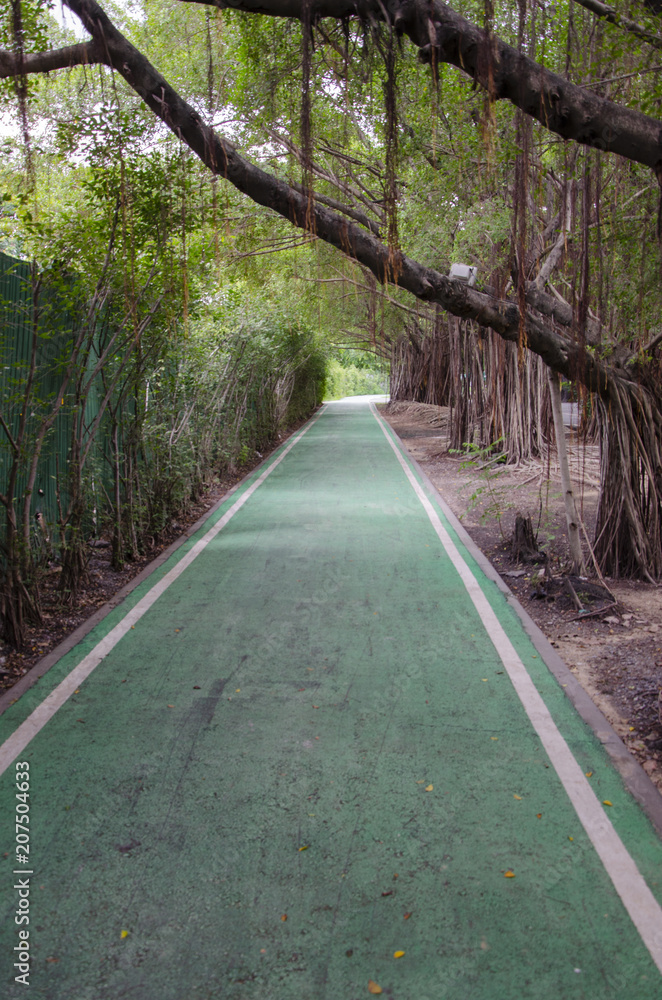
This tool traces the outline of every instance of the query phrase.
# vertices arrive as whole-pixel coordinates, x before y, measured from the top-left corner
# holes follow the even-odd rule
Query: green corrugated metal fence
[[[16,492],[16,502],[21,504],[25,495],[26,473],[38,428],[45,415],[56,405],[75,330],[76,318],[60,305],[56,289],[40,286],[35,295],[37,278],[28,264],[0,253],[0,412],[12,435],[17,434],[25,399],[36,325],[36,350],[34,384],[30,395],[27,422],[28,433],[21,464],[23,469]],[[33,515],[40,509],[49,523],[57,519],[57,493],[59,488],[61,501],[66,502],[67,473],[72,427],[71,401],[66,395],[59,403],[59,411],[42,449],[31,503]],[[0,492],[5,492],[12,460],[12,448],[6,431],[0,427]],[[87,421],[94,419],[99,407],[98,392],[92,391],[88,399],[85,416]]]

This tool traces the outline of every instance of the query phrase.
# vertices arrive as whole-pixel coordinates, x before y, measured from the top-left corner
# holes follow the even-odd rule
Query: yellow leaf
[[[569,841],[574,841],[574,838],[571,836],[568,837]]]
[[[607,800],[603,800],[603,804],[610,807],[614,804],[611,801]]]
[[[496,741],[499,739],[496,737],[491,737],[491,740]]]
[[[592,771],[588,771],[590,772],[586,772],[586,776],[589,777],[591,777],[593,773]]]
[[[283,914],[281,917],[281,921],[285,922],[288,919],[287,914]]]
[[[240,693],[240,690],[242,689],[236,689],[235,693]]]
[[[399,951],[395,951],[393,955],[394,959],[398,959],[404,956],[405,952],[401,950],[397,950]]]
[[[418,784],[422,784],[424,783],[424,779],[422,779],[415,782]]]
[[[522,797],[516,794],[514,794],[514,798],[521,801],[522,799]]]
[[[515,873],[510,869],[504,873],[504,877],[509,878],[513,878],[515,877]]]
[[[122,930],[121,933],[121,938],[123,939],[129,936],[129,931],[127,930]]]
[[[432,791],[434,787],[433,784],[430,784],[426,786],[425,791],[428,792]]]
[[[299,852],[304,851],[308,849],[310,845],[304,845],[298,848],[298,850]]]
[[[377,995],[382,994],[382,989],[376,982],[371,979],[368,983],[368,990],[370,994]]]

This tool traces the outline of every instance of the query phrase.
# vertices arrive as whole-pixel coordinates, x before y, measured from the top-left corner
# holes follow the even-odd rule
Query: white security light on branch
[[[475,285],[477,276],[477,267],[463,264],[452,264],[449,277],[467,284],[467,285],[471,287]]]

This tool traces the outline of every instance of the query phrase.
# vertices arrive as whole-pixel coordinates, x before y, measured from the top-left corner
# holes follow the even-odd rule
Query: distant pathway
[[[386,427],[363,400],[331,404],[262,466],[210,517],[202,528],[0,718],[2,909],[0,996],[45,1000],[352,1000],[380,993],[394,1000],[658,1000],[662,992],[662,844],[591,731],[582,723],[497,586],[483,575]],[[29,804],[29,865],[16,860],[15,760],[30,777],[30,797],[19,800],[21,818]],[[19,931],[29,931],[29,988],[15,981]]]

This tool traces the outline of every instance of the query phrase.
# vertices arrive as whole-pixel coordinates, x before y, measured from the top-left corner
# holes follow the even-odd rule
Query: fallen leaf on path
[[[382,892],[382,897],[386,897],[391,895],[393,894],[393,890],[390,890]]]
[[[603,804],[607,806],[613,806],[613,804],[611,801],[607,800],[603,800]]]
[[[496,737],[491,737],[491,740],[496,741],[499,739]]]
[[[521,801],[522,799],[522,797],[516,794],[514,794],[514,798]]]
[[[168,704],[167,707],[172,708],[176,707],[173,705],[175,704]]]
[[[411,917],[412,913],[410,912],[408,912],[404,914],[404,919],[407,920]]]
[[[537,818],[542,818],[542,814],[541,813],[537,813],[539,814],[536,814]]]
[[[434,784],[428,784],[430,785],[426,786],[425,791],[428,792],[433,791],[434,786],[432,785]]]
[[[313,709],[317,709],[320,707],[317,705],[312,705]]]
[[[424,779],[422,779],[415,782],[418,784],[424,784]]]
[[[298,848],[299,853],[308,849],[310,845],[303,845]]]
[[[509,869],[505,872],[504,873],[504,877],[509,878],[515,878],[515,873],[511,870],[513,869]]]
[[[60,960],[56,957],[52,956],[46,958],[46,961],[50,963],[56,963]]]
[[[127,844],[116,844],[117,850],[121,853],[127,853],[137,847],[141,846],[141,842],[137,842],[133,837]]]
[[[586,776],[589,777],[591,777],[593,773],[592,771],[588,771],[590,772],[586,772]]]
[[[121,938],[123,939],[129,936],[129,931],[127,930],[122,930],[121,933]]]
[[[288,920],[287,914],[283,914],[280,919],[284,922]]]
[[[397,950],[399,951],[395,951],[393,955],[394,959],[398,959],[404,956],[405,952],[401,950]]]
[[[568,836],[569,841],[574,841],[574,838],[572,836]]]
[[[377,995],[382,994],[382,989],[374,980],[369,980],[368,985],[368,990],[370,994]]]

